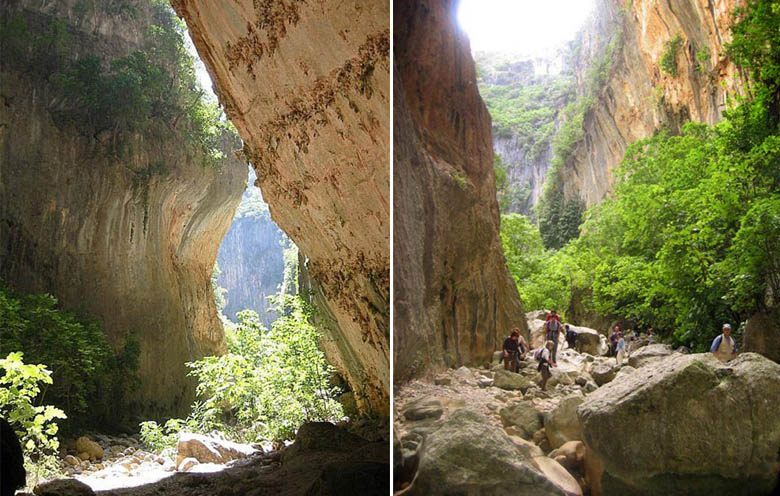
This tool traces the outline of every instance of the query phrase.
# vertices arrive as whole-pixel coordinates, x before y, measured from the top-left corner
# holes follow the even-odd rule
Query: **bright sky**
[[[532,55],[540,55],[548,53],[574,38],[593,9],[593,0],[461,0],[458,12],[459,23],[470,37],[472,51],[508,52]]]

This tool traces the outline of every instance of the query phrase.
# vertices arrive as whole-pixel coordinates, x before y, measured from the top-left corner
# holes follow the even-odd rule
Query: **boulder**
[[[183,459],[177,463],[177,471],[184,472],[188,471],[199,464],[198,460],[193,457],[188,457]]]
[[[434,384],[437,385],[451,385],[452,381],[452,378],[444,374],[439,374],[441,375],[437,375],[434,379]]]
[[[218,439],[202,435],[186,433],[180,433],[177,448],[176,466],[180,467],[182,461],[187,458],[193,458],[202,463],[214,463],[221,464],[235,459],[246,458],[258,451],[251,446]]]
[[[589,373],[599,387],[615,379],[616,372],[615,368],[616,364],[613,359],[605,358],[594,361],[591,365]]]
[[[33,493],[38,496],[95,496],[94,491],[86,484],[75,479],[58,479],[40,484],[33,489]]]
[[[101,446],[96,442],[92,440],[86,436],[80,436],[76,441],[75,449],[79,453],[86,453],[89,459],[102,459],[104,454]]]
[[[22,448],[16,433],[8,421],[4,418],[0,416],[0,488],[3,494],[14,494],[15,490],[24,486],[26,479],[26,471],[24,467],[24,460]]]
[[[600,335],[596,330],[589,328],[570,325],[571,329],[578,333],[575,348],[579,353],[587,353],[596,356],[601,356],[601,340]]]
[[[524,439],[532,439],[535,432],[542,428],[542,424],[540,415],[531,402],[527,401],[522,401],[511,406],[505,407],[499,411],[503,426],[514,426],[518,428],[522,431]]]
[[[528,322],[530,338],[529,341],[529,346],[534,350],[544,345],[546,341],[546,332],[544,328],[545,320],[534,320]],[[558,351],[562,350],[565,346],[565,332],[562,330],[559,334],[559,340]]]
[[[538,462],[546,457],[529,457],[530,450],[517,445],[501,428],[495,425],[484,415],[470,409],[460,409],[452,413],[438,429],[428,434],[421,448],[419,466],[415,479],[403,494],[407,496],[427,495],[425,496],[496,494],[531,494],[540,496],[578,494],[570,491],[577,482],[553,460]]]
[[[635,368],[639,368],[660,358],[666,357],[674,353],[670,345],[658,343],[660,344],[650,344],[632,352],[628,360],[629,365]]]
[[[584,462],[585,454],[587,449],[585,445],[582,441],[569,441],[550,452],[548,456],[558,461],[567,468],[573,468],[579,466]]]
[[[439,399],[423,397],[404,406],[402,413],[407,420],[439,419],[443,412],[443,408]]]
[[[578,441],[582,439],[582,429],[577,416],[577,407],[584,402],[584,398],[582,394],[573,394],[562,399],[554,409],[544,415],[544,423],[545,431],[551,447],[555,449],[570,441]]]
[[[708,353],[685,355],[674,354],[647,362],[641,372],[623,375],[589,395],[577,411],[582,424],[584,441],[603,463],[605,494],[612,487],[630,487],[639,494],[694,495],[733,494],[770,494],[777,483],[778,456],[780,442],[780,365],[754,353],[745,353],[724,365]]]
[[[525,317],[528,324],[529,330],[531,327],[530,323],[535,320],[541,320],[543,323],[551,312],[551,310],[536,310],[530,311],[525,313]]]
[[[775,310],[774,313],[757,313],[750,317],[746,323],[743,338],[743,343],[744,351],[749,352],[756,352],[776,362],[780,362],[780,310]]]
[[[461,382],[473,382],[474,378],[474,375],[468,367],[462,366],[455,370],[452,375]]]
[[[493,386],[499,388],[506,390],[520,390],[524,394],[533,383],[533,382],[525,375],[503,370],[499,370],[495,372],[493,383]]]

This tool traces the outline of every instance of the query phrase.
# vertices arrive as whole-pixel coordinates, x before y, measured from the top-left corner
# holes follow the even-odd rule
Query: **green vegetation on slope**
[[[231,123],[224,118],[218,105],[207,100],[196,78],[194,62],[185,45],[185,25],[165,2],[152,1],[152,24],[141,28],[146,30],[144,47],[125,56],[109,60],[94,54],[73,55],[84,42],[78,40],[77,29],[62,18],[54,18],[41,25],[32,24],[23,14],[16,14],[0,25],[0,43],[3,48],[3,69],[12,68],[21,73],[34,75],[48,82],[55,94],[49,107],[59,123],[73,125],[85,135],[98,137],[102,133],[141,133],[147,136],[162,137],[180,133],[201,157],[204,165],[216,168],[238,142],[237,134]],[[137,16],[135,8],[126,2],[114,2],[118,14]],[[122,146],[116,146],[116,152],[122,153]],[[158,173],[166,170],[158,167]]]
[[[780,6],[766,1],[752,3],[736,12],[740,21],[733,27],[734,39],[727,52],[751,75],[752,89],[715,127],[689,122],[678,137],[663,133],[631,145],[617,174],[616,194],[587,211],[581,235],[558,251],[543,251],[537,244],[518,240],[536,237],[533,227],[525,220],[502,218],[502,231],[509,267],[529,308],[555,307],[566,308],[574,291],[592,288],[592,299],[584,304],[602,315],[612,315],[654,327],[666,339],[701,351],[707,349],[723,322],[740,323],[756,311],[776,305],[780,287],[780,137],[780,35],[775,27],[780,24]]]
[[[620,51],[623,47],[622,20],[619,18],[608,42],[604,43],[599,54],[585,72],[581,94],[562,111],[562,123],[553,140],[553,156],[539,203],[535,208],[541,234],[545,247],[558,249],[578,235],[578,228],[584,206],[579,198],[565,198],[563,190],[563,168],[573,159],[576,148],[584,138],[583,126],[586,114],[593,108],[599,97]],[[571,47],[572,58],[580,48],[581,40],[576,40]]]
[[[556,123],[560,109],[575,97],[574,78],[570,75],[535,75],[531,61],[499,59],[495,54],[480,53],[476,57],[480,93],[491,115],[494,136],[515,138],[526,161],[530,163],[541,159],[549,150],[551,141],[556,131]],[[530,185],[512,184],[507,180],[507,170],[521,165],[504,163],[497,154],[495,167],[499,208],[504,213],[513,205],[526,204],[531,193]]]
[[[115,428],[122,420],[117,413],[122,411],[126,396],[136,383],[136,372],[138,365],[139,349],[137,341],[129,334],[122,350],[114,351],[109,345],[103,332],[97,323],[81,318],[72,313],[59,309],[55,298],[47,294],[21,294],[0,284],[0,357],[13,352],[22,352],[30,363],[44,364],[50,371],[53,383],[44,389],[46,401],[62,409],[68,414],[71,427],[90,425],[102,425]],[[37,401],[44,400],[43,394]]]

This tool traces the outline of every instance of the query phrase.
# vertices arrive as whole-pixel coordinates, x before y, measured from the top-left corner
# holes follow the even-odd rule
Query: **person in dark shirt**
[[[518,329],[513,329],[512,333],[504,340],[503,347],[504,370],[509,370],[513,372],[517,372],[519,368],[518,363],[518,354],[519,356],[521,346],[519,342],[520,334]]]
[[[566,336],[566,340],[570,349],[575,349],[576,344],[577,332],[570,328],[569,324],[565,324]]]

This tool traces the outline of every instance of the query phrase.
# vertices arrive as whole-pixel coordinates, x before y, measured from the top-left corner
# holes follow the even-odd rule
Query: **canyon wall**
[[[173,0],[173,7],[187,24],[196,47],[214,82],[216,93],[245,142],[245,151],[257,173],[257,183],[270,207],[271,216],[308,258],[308,270],[320,290],[320,312],[334,317],[325,340],[327,357],[350,383],[362,412],[389,416],[389,210],[390,34],[388,0],[364,0],[301,2],[287,0],[239,1]]]
[[[477,89],[475,68],[467,38],[457,27],[455,12],[457,2],[445,0],[395,0],[394,5],[394,280],[394,382],[430,375],[446,366],[487,363],[493,351],[500,348],[503,339],[514,326],[527,333],[522,305],[516,287],[507,270],[499,236],[499,215],[496,197],[490,117]]]
[[[220,246],[217,259],[220,272],[217,284],[227,290],[223,314],[233,321],[238,322],[236,314],[247,309],[256,311],[261,322],[270,329],[271,324],[279,315],[270,308],[268,297],[278,294],[284,277],[284,250],[289,244],[288,238],[271,219],[267,206],[264,202],[259,188],[254,186],[255,175],[251,173],[249,178],[250,184],[245,192],[231,225]]]
[[[52,293],[64,307],[98,320],[114,347],[123,347],[128,336],[134,336],[140,344],[140,389],[134,394],[135,412],[148,417],[185,414],[194,396],[194,382],[188,378],[185,362],[225,351],[223,330],[217,315],[209,279],[220,242],[231,221],[246,180],[246,166],[230,156],[217,167],[203,167],[201,154],[176,130],[162,131],[160,135],[105,130],[93,135],[61,112],[62,94],[54,88],[53,77],[18,68],[6,50],[0,71],[2,111],[0,118],[0,278],[21,291]],[[67,51],[71,57],[93,54],[109,58],[123,56],[143,46],[146,27],[152,22],[147,2],[128,3],[134,10],[133,18],[99,9],[83,12],[75,8],[79,2],[23,1],[2,8],[4,22],[25,21],[30,36],[43,33],[58,22],[68,31]],[[241,147],[239,141],[225,142],[225,151]]]
[[[653,0],[598,0],[595,13],[585,27],[574,63],[578,81],[582,87],[588,68],[602,55],[604,46],[617,36],[622,38],[605,85],[600,89],[595,105],[585,114],[583,128],[585,137],[563,169],[564,190],[567,197],[577,195],[589,205],[599,202],[610,191],[614,181],[612,172],[620,163],[628,145],[665,127],[674,132],[690,120],[714,124],[721,118],[726,107],[726,95],[741,91],[743,81],[738,70],[723,54],[724,46],[730,39],[731,12],[740,2],[736,0],[672,0],[661,2]],[[678,74],[674,76],[661,70],[660,63],[669,42],[679,35],[682,39],[675,58]]]

